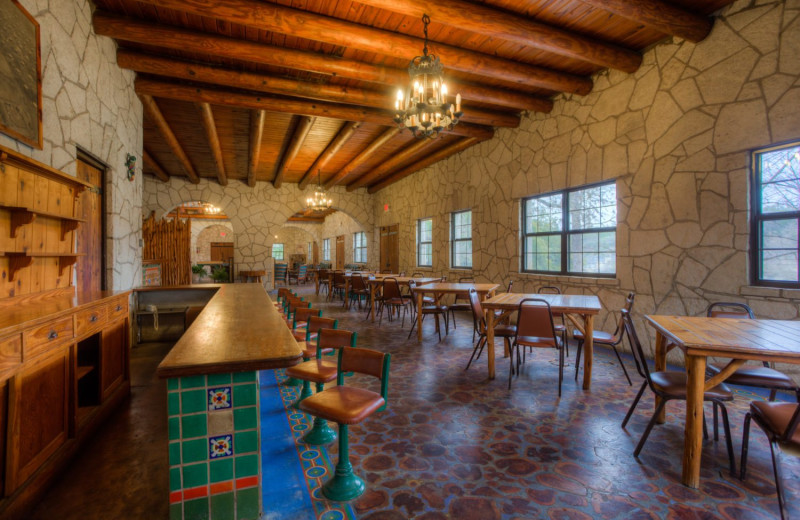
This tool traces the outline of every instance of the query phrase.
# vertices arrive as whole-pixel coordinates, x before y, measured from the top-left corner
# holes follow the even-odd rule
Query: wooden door
[[[210,261],[216,261],[227,262],[233,255],[233,243],[226,243],[212,242],[210,245]]]
[[[312,262],[315,266],[319,264],[319,246],[317,242],[313,242],[313,247],[312,245],[313,253],[312,258],[313,258]]]
[[[399,224],[388,226],[384,226],[380,228],[380,271],[388,271],[392,273],[399,273],[399,234],[398,236]]]
[[[104,248],[104,206],[103,191],[104,171],[78,158],[77,163],[77,177],[92,184],[92,188],[83,191],[79,198],[76,215],[85,220],[76,231],[76,252],[85,255],[78,258],[77,262],[75,286],[79,292],[90,292],[105,289]]]
[[[336,269],[340,270],[344,269],[345,260],[344,249],[344,236],[342,235],[336,237]]]
[[[127,317],[113,323],[102,331],[101,352],[101,368],[100,379],[101,397],[103,401],[112,394],[118,384],[126,379],[127,351],[127,338],[128,334]]]

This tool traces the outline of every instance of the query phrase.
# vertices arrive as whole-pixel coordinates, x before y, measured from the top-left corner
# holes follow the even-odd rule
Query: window
[[[312,262],[312,254],[313,250],[312,247],[312,242],[309,242],[307,248],[308,252],[307,257],[307,262]]]
[[[353,248],[354,252],[353,259],[354,263],[367,263],[367,253],[366,236],[364,232],[358,232],[354,234]]]
[[[753,152],[754,183],[753,196],[753,217],[751,239],[753,281],[755,284],[788,287],[800,287],[800,281],[798,277],[800,260],[800,239],[800,141],[789,144]]]
[[[524,199],[522,204],[523,222],[523,271],[545,273],[602,276],[613,276],[616,271],[616,186],[613,182],[571,189],[537,196]]]
[[[280,243],[274,243],[272,247],[272,257],[276,260],[284,260],[284,244]]]
[[[323,260],[328,261],[332,260],[331,259],[330,248],[330,240],[331,239],[327,238],[323,240],[322,252]]]
[[[451,267],[456,268],[472,268],[471,210],[452,213],[451,226],[451,237],[452,241],[451,258]]]
[[[421,219],[417,221],[417,266],[432,267],[432,219],[428,218],[429,219]]]

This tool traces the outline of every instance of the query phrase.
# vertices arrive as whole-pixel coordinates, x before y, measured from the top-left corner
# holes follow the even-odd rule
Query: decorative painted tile
[[[229,408],[233,407],[231,389],[230,385],[229,386],[221,387],[208,389],[208,410],[215,410]]]
[[[234,430],[233,413],[233,409],[229,409],[225,410],[218,410],[207,413],[208,429],[208,435],[215,436],[230,433]]]
[[[222,436],[209,438],[209,458],[213,459],[230,456],[233,454],[233,441],[231,435],[226,435]]]

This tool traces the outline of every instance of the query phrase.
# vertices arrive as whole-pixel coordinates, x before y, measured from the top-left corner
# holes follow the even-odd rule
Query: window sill
[[[795,300],[800,300],[800,289],[788,288],[783,288],[760,286],[742,286],[739,291],[740,295],[745,296],[766,297],[783,298]]]
[[[617,287],[621,284],[619,278],[595,277],[576,276],[566,275],[551,275],[536,273],[532,273],[517,271],[513,271],[509,273],[524,279],[539,280],[543,280],[568,284],[573,285],[599,286]]]

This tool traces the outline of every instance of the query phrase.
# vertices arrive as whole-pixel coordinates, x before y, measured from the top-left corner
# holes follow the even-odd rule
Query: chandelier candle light
[[[399,88],[395,105],[396,114],[394,120],[401,128],[406,127],[418,138],[435,137],[444,129],[452,129],[462,115],[460,94],[456,95],[455,104],[447,102],[447,90],[443,76],[443,67],[439,58],[433,54],[428,55],[428,31],[429,17],[426,13],[422,18],[425,38],[422,56],[417,56],[410,61],[408,68],[410,82],[404,93]]]
[[[321,174],[320,170],[318,170],[318,186],[313,195],[309,196],[306,201],[307,209],[316,212],[321,212],[330,208],[333,202],[331,198],[327,196],[324,190],[321,186],[320,178]]]

